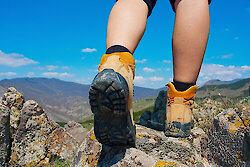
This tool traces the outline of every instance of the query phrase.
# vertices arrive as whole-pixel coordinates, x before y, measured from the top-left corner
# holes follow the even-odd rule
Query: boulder
[[[49,165],[49,161],[52,156],[55,156],[65,160],[71,160],[75,152],[77,147],[77,143],[73,137],[69,134],[62,128],[53,121],[49,119],[43,109],[33,100],[28,100],[30,101],[25,102],[22,110],[21,111],[21,118],[16,135],[14,136],[14,140],[12,144],[11,160],[10,161],[11,166],[44,166]]]
[[[11,139],[10,128],[9,123],[10,125],[10,109],[4,105],[0,103],[0,166],[7,166],[7,163],[9,159],[10,155],[10,145]]]
[[[209,140],[209,147],[212,153],[212,157],[216,163],[221,166],[249,166],[249,127],[250,121],[249,123],[249,118],[243,118],[241,114],[240,116],[237,114],[238,110],[236,109],[229,109],[225,110],[214,118],[213,124],[208,134]]]
[[[22,94],[18,92],[15,88],[11,87],[4,93],[4,94],[1,100],[0,105],[0,147],[1,145],[0,152],[0,165],[3,166],[7,166],[10,156],[10,151],[11,141],[13,140],[13,136],[16,132],[19,124],[21,110],[23,106],[24,100],[24,98]]]
[[[10,87],[6,92],[3,97],[2,100],[2,104],[10,108],[10,128],[12,136],[15,132],[16,132],[19,125],[20,117],[21,113],[21,109],[23,108],[24,101],[25,103],[24,96],[13,87]]]
[[[136,148],[127,148],[116,146],[117,147],[102,146],[96,139],[94,135],[93,128],[89,133],[87,137],[82,144],[79,149],[77,154],[72,163],[72,167],[93,166],[99,165],[102,166],[163,166],[190,166],[194,165],[199,166],[210,166],[206,158],[202,157],[203,156],[197,152],[198,148],[201,152],[200,144],[201,146],[200,140],[196,139],[205,133],[201,129],[188,139],[166,137],[163,132],[157,131],[140,125],[136,125],[137,132],[136,139]],[[198,143],[196,147],[193,145],[192,141],[196,141]]]
[[[152,113],[150,111],[146,111],[143,113],[142,114],[140,118],[140,124],[147,127],[157,130],[163,131],[165,130],[166,112],[167,94],[167,92],[162,90],[163,91],[160,91],[157,97],[154,105],[154,109]]]
[[[79,144],[80,145],[83,141],[86,136],[87,136],[88,132],[88,130],[82,127],[82,125],[74,121],[70,121],[65,125],[64,126],[65,130],[74,137]]]

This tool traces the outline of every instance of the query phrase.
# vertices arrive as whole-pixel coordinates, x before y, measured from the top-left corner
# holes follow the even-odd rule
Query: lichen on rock
[[[21,114],[21,118],[19,127],[15,136],[12,144],[11,165],[30,166],[36,166],[40,164],[49,165],[49,159],[53,156],[57,156],[62,159],[71,160],[74,155],[78,145],[74,138],[62,128],[58,126],[55,122],[49,119],[43,109],[33,100],[28,100],[24,105]]]
[[[197,164],[201,164],[204,166],[209,166],[209,164],[205,158],[198,154],[193,145],[188,139],[166,137],[163,132],[157,131],[140,125],[136,125],[137,132],[136,139],[136,148],[112,147],[102,145],[95,139],[93,129],[89,133],[87,137],[83,143],[80,147],[76,156],[72,164],[72,167],[91,166],[99,165],[102,166],[154,166],[167,166],[172,164],[174,166],[191,166]],[[195,139],[200,135],[199,135],[197,131]]]
[[[242,120],[238,115],[236,111],[238,110],[236,109],[227,109],[215,117],[214,120],[213,125],[209,131],[208,135],[209,139],[209,147],[212,153],[212,158],[215,160],[216,164],[223,166],[246,166],[246,164],[248,160],[245,161],[244,156],[244,142],[247,135],[249,135],[249,131],[247,129],[249,125],[246,126]],[[246,142],[245,145],[250,143]]]
[[[10,109],[4,105],[2,104],[0,104],[0,166],[7,166],[8,160],[9,160],[10,152],[10,145],[11,137],[9,124],[10,122]]]

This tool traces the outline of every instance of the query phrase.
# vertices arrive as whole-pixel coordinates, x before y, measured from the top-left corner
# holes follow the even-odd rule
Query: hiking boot
[[[166,120],[165,135],[171,137],[188,137],[190,134],[191,129],[194,127],[194,123],[192,111],[194,100],[195,95],[197,87],[196,85],[192,86],[188,90],[184,91],[177,91],[172,83],[171,82],[166,86],[168,86],[167,91],[168,102],[167,103]]]
[[[111,146],[122,146],[135,147],[135,128],[133,120],[132,100],[133,96],[133,81],[135,73],[135,61],[132,55],[128,52],[117,52],[110,54],[105,54],[102,56],[100,64],[98,69],[98,73],[95,77],[91,85],[89,93],[89,98],[92,112],[94,113],[94,131],[96,138],[100,143]]]

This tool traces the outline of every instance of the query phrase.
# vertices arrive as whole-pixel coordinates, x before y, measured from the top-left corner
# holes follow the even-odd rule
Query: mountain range
[[[32,99],[38,102],[45,110],[49,117],[56,121],[66,122],[70,120],[82,120],[90,116],[91,116],[91,112],[88,100],[88,93],[90,85],[86,85],[72,82],[63,81],[58,79],[52,78],[17,78],[15,79],[5,79],[0,81],[0,95],[1,97],[8,87],[14,87],[23,94],[26,98],[26,100]],[[220,93],[224,96],[236,97],[237,96],[247,96],[249,91],[250,78],[232,81],[230,83],[216,80],[216,83],[211,85],[211,83],[215,83],[215,81],[209,82],[197,90],[197,97],[203,97],[213,95]],[[134,86],[134,101],[140,100],[148,97],[157,96],[160,90],[166,90],[166,87],[158,89],[154,89]]]
[[[88,100],[88,94],[90,85],[86,85],[72,82],[63,81],[58,79],[52,78],[17,78],[15,79],[5,79],[0,82],[0,95],[2,96],[8,87],[14,87],[20,92],[27,98],[26,100],[32,99],[38,102],[45,110],[49,117],[56,121],[82,120],[83,119],[90,116],[91,112]],[[160,90],[163,90],[167,88],[153,89],[134,86],[134,101],[142,99],[149,97],[156,96]]]

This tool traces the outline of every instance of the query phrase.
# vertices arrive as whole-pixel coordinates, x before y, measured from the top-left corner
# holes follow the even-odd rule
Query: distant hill
[[[197,92],[196,97],[203,97],[217,95],[218,95],[219,92],[222,96],[235,97],[244,96],[248,96],[249,94],[250,78],[245,78],[247,79],[242,79],[235,82],[227,83],[221,84],[217,84],[219,83],[212,85],[206,85],[198,89]]]
[[[210,80],[204,83],[201,87],[203,87],[209,85],[216,85],[227,84],[231,84],[239,81],[243,79],[236,79],[229,81],[223,81],[216,79],[212,80]]]
[[[9,87],[13,86],[25,96],[27,100],[32,99],[37,101],[45,110],[50,118],[54,119],[56,121],[64,121],[82,119],[89,116],[91,113],[89,105],[87,100],[84,94],[87,94],[89,87],[88,85],[84,85],[71,82],[67,82],[56,79],[38,78],[19,78],[15,79],[6,80],[8,79],[0,81],[0,86],[6,89]]]
[[[90,85],[78,84],[78,83],[62,81],[62,80],[51,78],[53,79],[45,78],[17,78],[15,79],[5,79],[0,82],[0,95],[2,96],[5,91],[9,87],[13,86],[19,91],[27,98],[26,100],[32,99],[37,101],[45,110],[50,118],[56,121],[81,120],[91,115],[90,107],[88,101],[88,93]],[[137,100],[143,99],[147,97],[156,96],[160,90],[164,89],[166,88],[157,89],[153,89],[134,86],[134,101]]]
[[[88,93],[90,85],[78,84],[78,83],[63,81],[58,79],[40,78],[17,78],[15,79],[5,79],[0,82],[0,95],[1,97],[7,88],[13,86],[25,96],[27,100],[31,99],[35,100],[44,108],[47,113],[49,117],[56,121],[61,121],[66,122],[70,120],[81,120],[87,117],[91,116],[91,112],[90,107],[88,101]],[[215,81],[209,83],[218,83],[213,85],[206,85],[198,89],[196,97],[203,97],[213,95],[218,95],[219,92],[224,96],[234,97],[239,96],[247,96],[249,88],[250,82],[250,78],[246,78],[248,79],[243,79],[236,82],[223,84],[224,81],[219,82]],[[146,98],[150,97],[157,96],[160,90],[166,90],[166,88],[154,89],[139,87],[134,85],[134,96],[133,100],[136,101]]]

